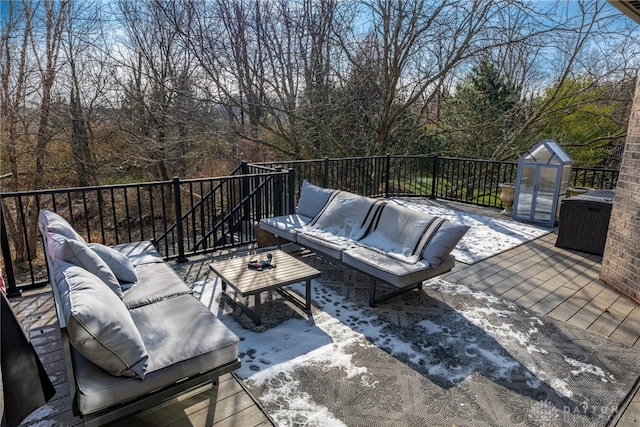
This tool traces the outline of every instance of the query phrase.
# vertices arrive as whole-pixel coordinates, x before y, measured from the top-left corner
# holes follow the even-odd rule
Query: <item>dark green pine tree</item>
[[[509,156],[509,148],[520,124],[524,119],[524,109],[520,98],[521,90],[506,79],[495,65],[483,59],[457,86],[454,95],[446,100],[442,110],[446,113],[442,116],[445,128],[450,132],[449,145],[449,151],[458,156],[490,159],[494,158],[501,159]]]

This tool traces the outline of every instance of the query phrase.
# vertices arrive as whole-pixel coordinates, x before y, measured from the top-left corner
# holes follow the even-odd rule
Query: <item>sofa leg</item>
[[[374,307],[376,302],[376,281],[374,278],[370,278],[369,293],[369,305],[370,307]]]
[[[385,301],[394,297],[413,290],[418,289],[422,289],[422,282],[417,283],[403,288],[393,290],[386,293],[378,299],[376,296],[377,284],[375,279],[371,277],[370,279],[369,294],[369,306],[374,307],[378,303]]]

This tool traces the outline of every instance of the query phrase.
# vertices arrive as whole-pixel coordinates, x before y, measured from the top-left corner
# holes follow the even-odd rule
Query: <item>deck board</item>
[[[589,330],[605,336],[611,337],[620,324],[621,324],[636,306],[633,302],[622,296],[619,296],[611,305],[608,309],[601,313],[599,317],[590,325]]]
[[[638,328],[640,324],[640,306],[636,305],[623,321],[618,325],[616,329],[610,336],[617,341],[622,342],[628,345],[640,348],[640,338],[635,336],[634,333]]]
[[[622,343],[640,348],[640,307],[599,281],[601,256],[554,247],[558,229],[551,233],[472,265],[468,265],[458,262],[452,271],[442,276],[445,280],[465,285],[523,306],[535,314],[547,316],[610,338]],[[113,425],[216,426],[220,427],[235,426],[261,427],[273,425],[235,376],[227,375],[221,383],[216,396],[210,391],[181,398]],[[71,413],[71,406],[55,311],[51,293],[46,289],[26,292],[23,297],[12,299],[12,305],[26,329],[58,392],[52,402],[55,412],[48,419],[63,425],[82,425],[82,421]],[[640,424],[640,392],[630,395],[628,405],[611,426],[622,427]],[[202,268],[202,276],[208,275],[208,268]]]

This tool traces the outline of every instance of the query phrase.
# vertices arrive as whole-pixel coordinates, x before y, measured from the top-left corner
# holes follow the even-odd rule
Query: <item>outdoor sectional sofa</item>
[[[144,241],[117,245],[109,247],[85,242],[64,218],[53,212],[42,210],[39,216],[39,225],[44,241],[45,253],[58,316],[74,413],[82,416],[86,425],[99,425],[152,406],[182,393],[207,384],[217,388],[218,377],[241,367],[238,357],[239,339],[193,295],[191,290],[161,257],[151,242]]]
[[[431,216],[409,208],[344,191],[322,188],[304,181],[301,188],[299,201],[295,214],[261,219],[260,228],[277,236],[324,255],[359,271],[370,277],[369,302],[371,306],[404,292],[421,287],[423,281],[451,270],[455,263],[455,258],[449,254],[470,227],[457,225],[436,216]],[[377,282],[385,283],[395,289],[380,297],[376,296]]]

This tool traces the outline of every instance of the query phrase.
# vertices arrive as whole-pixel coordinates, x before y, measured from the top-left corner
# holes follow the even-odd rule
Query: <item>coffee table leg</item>
[[[311,292],[311,281],[312,280],[308,279],[306,281],[306,296],[305,307],[307,311],[309,311],[311,306],[311,298],[310,294]]]
[[[261,294],[257,293],[254,296],[254,300],[255,310],[254,308],[255,316],[254,322],[256,326],[262,325],[261,324],[261,300],[260,295]]]

